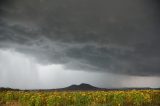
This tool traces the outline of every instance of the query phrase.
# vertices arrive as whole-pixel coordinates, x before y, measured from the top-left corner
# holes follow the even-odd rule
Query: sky
[[[153,88],[160,87],[160,18],[160,4],[159,0],[83,0],[1,0],[0,3],[0,87],[7,87],[23,89],[41,89],[62,88],[74,84],[87,83],[98,87],[109,88],[134,87],[151,87]]]

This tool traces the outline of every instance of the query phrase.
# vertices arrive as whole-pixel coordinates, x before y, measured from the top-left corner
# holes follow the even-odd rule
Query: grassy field
[[[0,94],[0,106],[160,106],[160,90],[130,90],[126,91],[78,91],[68,92],[62,91],[64,92],[59,92],[53,91],[55,92],[35,91],[1,91]]]

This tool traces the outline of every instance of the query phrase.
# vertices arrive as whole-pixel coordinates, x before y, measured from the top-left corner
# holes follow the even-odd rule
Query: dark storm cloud
[[[160,45],[160,22],[159,1],[155,0],[103,0],[99,1],[95,0],[22,0],[14,0],[9,3],[1,3],[0,9],[2,14],[0,16],[0,48],[14,48],[18,51],[35,56],[38,60],[38,61],[46,64],[57,63],[64,64],[67,68],[91,71],[108,72],[122,74],[145,76],[153,75],[158,76],[160,75]]]

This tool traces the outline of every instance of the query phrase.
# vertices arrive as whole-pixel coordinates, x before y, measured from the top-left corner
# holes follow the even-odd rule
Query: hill
[[[91,85],[83,83],[79,85],[72,85],[65,88],[61,88],[60,90],[64,90],[67,91],[70,90],[68,91],[79,90],[100,90],[102,88],[95,87]]]
[[[131,88],[133,87],[129,88],[100,88],[90,85],[91,84],[81,83],[83,84],[76,85],[72,85],[64,88],[52,89],[34,89],[26,90],[28,89],[24,90],[17,89],[7,88],[0,88],[0,91],[93,91],[97,90],[102,91],[106,91],[119,90],[123,90],[121,91],[128,90],[160,90],[160,88],[148,88],[150,87],[146,88]]]

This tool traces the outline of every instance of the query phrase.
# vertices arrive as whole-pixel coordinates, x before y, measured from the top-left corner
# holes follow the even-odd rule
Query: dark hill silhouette
[[[19,89],[6,88],[2,87],[1,89],[0,87],[0,91],[19,91]]]
[[[137,87],[133,88],[134,87],[128,88],[100,88],[90,85],[91,84],[81,83],[83,84],[76,85],[72,85],[64,88],[54,89],[34,89],[26,90],[28,89],[24,90],[17,89],[7,88],[2,88],[4,87],[0,88],[0,91],[78,91],[76,90],[81,91],[93,91],[97,90],[104,91],[108,91],[112,90],[110,91],[115,90],[134,90],[132,89],[137,90],[160,90],[160,88],[151,88],[147,87],[143,88],[135,88]]]
[[[59,89],[61,90],[100,90],[102,88],[98,88],[88,84],[83,83],[79,85],[72,85],[68,87],[64,88]]]

